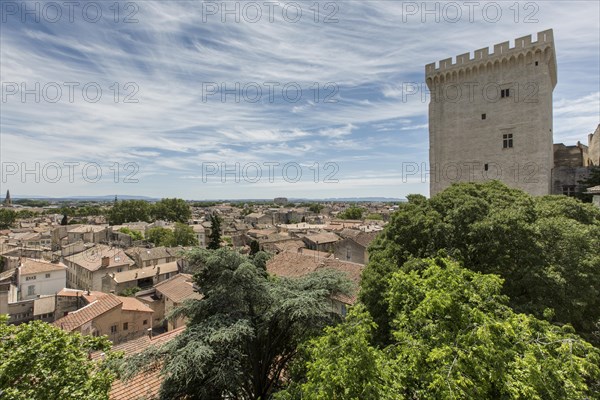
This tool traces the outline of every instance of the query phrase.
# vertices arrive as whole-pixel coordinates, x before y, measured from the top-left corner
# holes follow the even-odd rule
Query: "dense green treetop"
[[[165,376],[161,391],[161,399],[266,399],[283,384],[282,375],[290,361],[296,356],[298,345],[307,339],[321,332],[322,328],[334,320],[329,299],[333,293],[348,293],[351,285],[342,274],[327,270],[298,279],[285,279],[270,277],[265,270],[267,254],[260,252],[251,258],[225,248],[214,251],[198,249],[188,254],[190,269],[195,272],[194,281],[203,299],[188,301],[169,317],[187,316],[188,320],[186,330],[162,348],[154,348],[127,361],[124,368],[130,375],[161,362]]]
[[[357,220],[361,219],[363,214],[365,210],[363,208],[353,205],[352,206],[348,208],[339,214],[338,213],[338,218],[342,219],[353,220]]]
[[[391,317],[383,297],[388,288],[390,276],[411,259],[435,256],[440,250],[474,271],[497,274],[506,280],[502,292],[510,297],[510,305],[518,312],[532,313],[539,318],[553,316],[553,323],[571,323],[579,333],[589,340],[598,340],[591,335],[600,319],[600,210],[593,206],[565,196],[531,197],[524,192],[497,182],[457,184],[428,200],[421,195],[411,195],[392,216],[391,221],[370,247],[370,262],[363,273],[360,297],[378,325],[377,337],[383,345],[390,339]]]
[[[155,203],[152,207],[151,213],[155,220],[162,220],[172,222],[187,223],[191,216],[191,211],[190,207],[186,201],[182,199],[172,198],[165,198]]]
[[[119,201],[114,204],[108,213],[108,220],[111,225],[120,225],[129,222],[136,222],[140,221],[147,222],[152,222],[151,211],[152,213],[151,204],[143,200],[122,200],[124,201]]]
[[[0,208],[0,229],[5,229],[9,228],[13,225],[16,220],[17,215],[16,212],[10,209],[6,208]]]
[[[41,321],[36,321],[16,326],[6,324],[6,316],[0,316],[0,398],[8,400],[97,400],[108,399],[108,392],[115,377],[109,366],[115,355],[110,353],[110,341],[105,337],[83,336],[78,333],[69,333]],[[92,361],[87,358],[91,351],[102,351],[107,352],[106,360]]]
[[[376,326],[370,315],[362,305],[353,308],[348,318],[338,326],[327,328],[324,336],[312,340],[308,349],[305,379],[291,384],[288,389],[278,394],[279,399],[325,400],[330,399],[387,399],[391,400],[414,399],[573,399],[598,398],[600,387],[600,351],[574,334],[570,325],[559,327],[529,315],[515,313],[507,304],[507,297],[501,293],[502,279],[496,275],[475,273],[448,259],[412,260],[389,278],[389,288],[383,297],[391,317],[391,342],[384,348],[373,345],[372,335]]]

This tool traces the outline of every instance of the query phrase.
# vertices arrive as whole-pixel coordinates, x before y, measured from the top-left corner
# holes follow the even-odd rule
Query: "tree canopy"
[[[4,208],[0,208],[0,229],[3,229],[10,228],[15,221],[17,216],[16,212],[10,209]]]
[[[132,374],[141,369],[151,368],[157,360],[162,363],[165,377],[161,390],[161,399],[266,399],[282,385],[282,375],[290,361],[296,356],[298,345],[318,333],[335,319],[331,311],[330,296],[335,293],[348,293],[350,285],[344,276],[329,269],[298,279],[271,278],[266,271],[267,254],[261,252],[250,258],[225,248],[214,251],[197,249],[188,254],[189,268],[196,271],[194,281],[203,299],[186,301],[171,317],[184,316],[188,318],[186,329],[173,340],[160,348],[155,348],[127,360],[125,370]]]
[[[582,399],[597,395],[600,388],[600,351],[574,334],[570,325],[559,327],[529,315],[515,313],[508,305],[506,296],[501,293],[502,279],[496,275],[475,273],[448,259],[410,260],[402,269],[392,274],[383,300],[392,315],[390,344],[384,348],[374,347],[372,338],[376,325],[363,306],[354,307],[346,320],[338,326],[327,328],[324,336],[312,340],[309,346],[305,381],[294,384],[277,396],[281,399],[325,400],[330,399],[539,399]]]
[[[61,400],[65,399],[82,400],[95,400],[108,399],[108,392],[115,375],[108,366],[115,355],[107,352],[107,358],[96,362],[88,359],[88,354],[92,351],[109,351],[111,342],[105,337],[82,336],[78,333],[69,333],[41,321],[36,321],[16,326],[6,324],[6,316],[0,316],[0,398],[10,400]]]
[[[365,210],[362,208],[354,205],[341,212],[338,216],[339,218],[344,219],[353,220],[357,220],[361,219],[363,214]]]
[[[191,210],[187,202],[181,199],[173,198],[166,198],[152,204],[144,200],[125,200],[116,202],[108,212],[108,220],[111,225],[118,225],[129,222],[137,222],[139,221],[152,222],[156,220],[162,220],[170,222],[176,222],[187,223],[191,216]]]
[[[147,231],[147,240],[157,246],[165,246],[169,247],[182,246],[193,246],[198,245],[198,239],[194,232],[192,227],[182,223],[176,223],[173,230],[162,227],[156,227],[152,228]]]
[[[221,245],[221,226],[222,220],[218,214],[214,213],[210,215],[211,231],[209,235],[209,241],[207,245],[207,249],[219,249]]]
[[[495,273],[506,280],[502,292],[510,297],[510,305],[518,312],[531,313],[539,318],[553,316],[553,323],[571,323],[579,333],[589,340],[598,340],[592,336],[600,317],[600,210],[591,205],[563,196],[531,197],[522,191],[510,188],[499,182],[456,184],[430,199],[417,195],[408,196],[408,202],[401,204],[388,225],[371,246],[369,263],[363,274],[360,296],[378,326],[377,337],[384,344],[391,339],[389,326],[393,319],[382,296],[388,289],[390,276],[410,259],[435,256],[441,250],[468,268],[483,273]]]
[[[133,230],[127,227],[123,227],[119,229],[119,232],[124,233],[128,235],[135,241],[143,240],[145,238],[144,237],[143,233],[137,230]]]
[[[153,204],[151,212],[154,220],[162,220],[172,222],[188,223],[188,221],[191,217],[191,211],[190,207],[186,201],[182,199],[172,198],[165,198]]]
[[[148,222],[152,222],[151,213],[151,205],[147,201],[141,200],[123,200],[115,203],[109,211],[108,214],[108,220],[111,225],[120,225],[129,222],[136,222],[141,221]]]

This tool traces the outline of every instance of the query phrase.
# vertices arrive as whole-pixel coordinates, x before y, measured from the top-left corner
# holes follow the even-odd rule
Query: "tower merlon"
[[[524,54],[529,50],[539,50],[544,52],[546,48],[551,48],[554,54],[554,45],[553,30],[549,29],[537,33],[537,41],[532,41],[532,35],[525,36],[515,39],[514,43],[514,47],[510,47],[510,42],[507,41],[493,45],[493,52],[491,55],[488,47],[477,50],[476,49],[471,59],[471,53],[466,53],[456,56],[456,62],[451,58],[441,60],[437,63],[430,63],[425,66],[426,76],[431,76],[457,68],[461,68],[469,64],[477,64],[512,56],[517,56],[522,53]]]

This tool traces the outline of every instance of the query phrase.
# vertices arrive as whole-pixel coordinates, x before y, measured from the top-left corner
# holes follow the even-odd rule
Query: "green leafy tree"
[[[41,321],[36,321],[16,326],[6,324],[6,316],[0,316],[0,398],[10,400],[61,400],[65,399],[82,400],[108,399],[108,392],[115,375],[109,367],[115,355],[110,353],[110,341],[105,337],[83,336],[78,333],[69,333]],[[107,358],[101,361],[92,361],[88,359],[88,354],[93,351],[109,352]]]
[[[259,242],[255,240],[252,240],[250,243],[250,253],[249,253],[251,256],[259,252],[260,250]]]
[[[222,220],[218,214],[213,213],[210,217],[211,225],[211,231],[209,237],[209,241],[207,245],[207,249],[219,249],[221,245],[221,226]]]
[[[175,226],[173,233],[173,241],[171,246],[198,246],[198,240],[196,235],[192,227],[186,224],[177,222]]]
[[[119,228],[119,232],[127,234],[127,235],[131,236],[132,240],[137,241],[143,240],[144,236],[141,232],[137,230],[133,230],[127,227]]]
[[[16,212],[10,209],[4,208],[0,208],[0,229],[6,229],[11,227],[14,223],[16,219]]]
[[[151,206],[147,201],[139,200],[126,200],[117,202],[114,204],[108,213],[108,220],[111,225],[118,225],[129,222],[136,222],[140,221],[151,222]]]
[[[32,207],[45,207],[50,205],[50,202],[44,200],[30,199],[17,199],[13,201],[14,204],[18,204],[23,206]]]
[[[187,223],[191,217],[191,208],[185,200],[176,198],[165,198],[155,203],[152,207],[151,213],[155,220],[161,220],[173,222]]]
[[[389,288],[383,298],[392,315],[392,341],[385,349],[373,345],[372,335],[376,326],[362,305],[352,309],[346,322],[328,329],[323,337],[313,339],[309,347],[306,380],[291,386],[279,395],[282,399],[451,399],[574,399],[597,398],[600,379],[600,350],[575,335],[569,325],[559,327],[529,315],[515,313],[507,304],[507,297],[501,294],[502,279],[496,275],[475,273],[448,259],[411,260],[390,277]]]
[[[310,211],[316,214],[320,214],[320,213],[324,207],[322,204],[316,203],[311,203],[308,207],[309,211]]]
[[[243,208],[240,214],[243,218],[244,217],[252,213],[254,213],[254,209],[251,207],[245,207],[247,208]]]
[[[141,288],[136,286],[134,287],[130,287],[125,289],[119,294],[120,296],[129,297],[135,296],[135,294],[141,290]]]
[[[580,186],[580,191],[576,195],[579,199],[587,203],[591,203],[592,201],[593,195],[585,194],[588,188],[600,185],[600,167],[596,166],[591,168],[590,174],[587,178],[577,182]]]
[[[35,217],[39,215],[39,213],[37,212],[32,211],[28,210],[20,210],[16,212],[16,218],[21,219],[27,219]]]
[[[401,268],[408,259],[436,256],[439,251],[443,251],[467,267],[478,272],[498,274],[507,281],[502,290],[510,297],[510,305],[518,312],[531,313],[542,319],[547,308],[555,314],[554,323],[571,323],[579,333],[590,341],[597,340],[591,334],[600,318],[600,210],[575,199],[562,196],[531,197],[522,191],[510,188],[499,182],[484,183],[456,184],[429,200],[419,195],[408,196],[408,202],[400,204],[399,210],[392,215],[391,221],[370,247],[368,264],[362,276],[360,296],[378,326],[377,336],[382,345],[390,340],[390,325],[392,318],[383,297],[387,290],[390,276]]]
[[[338,218],[350,220],[358,220],[362,218],[363,212],[365,211],[364,209],[354,205],[341,212],[338,216]]]
[[[383,218],[381,214],[377,213],[371,213],[366,216],[366,219],[373,220],[383,220]]]
[[[162,227],[155,227],[149,229],[146,234],[148,241],[152,243],[156,246],[170,246],[175,241],[174,237],[174,233],[172,230]]]
[[[335,293],[348,293],[349,283],[343,275],[327,269],[300,279],[272,278],[265,271],[266,258],[259,253],[253,259],[226,248],[214,251],[198,249],[187,255],[191,268],[197,271],[193,278],[203,299],[188,301],[170,317],[186,316],[188,321],[185,331],[164,346],[130,358],[124,369],[130,375],[144,368],[151,368],[159,359],[163,366],[164,379],[161,389],[161,399],[268,399],[282,384],[282,375],[291,361],[296,355],[299,344],[316,335],[336,318],[331,312],[329,297]]]

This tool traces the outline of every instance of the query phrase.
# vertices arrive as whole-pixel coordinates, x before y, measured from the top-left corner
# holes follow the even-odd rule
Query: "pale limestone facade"
[[[455,182],[484,181],[497,178],[510,186],[522,189],[533,195],[545,195],[551,192],[553,153],[552,94],[557,81],[555,51],[552,29],[537,34],[537,40],[533,41],[531,36],[517,38],[513,48],[508,41],[494,45],[493,55],[488,48],[476,50],[473,57],[468,53],[456,57],[456,62],[448,59],[426,65],[426,81],[431,94],[429,110],[430,166],[430,196],[435,195]]]

